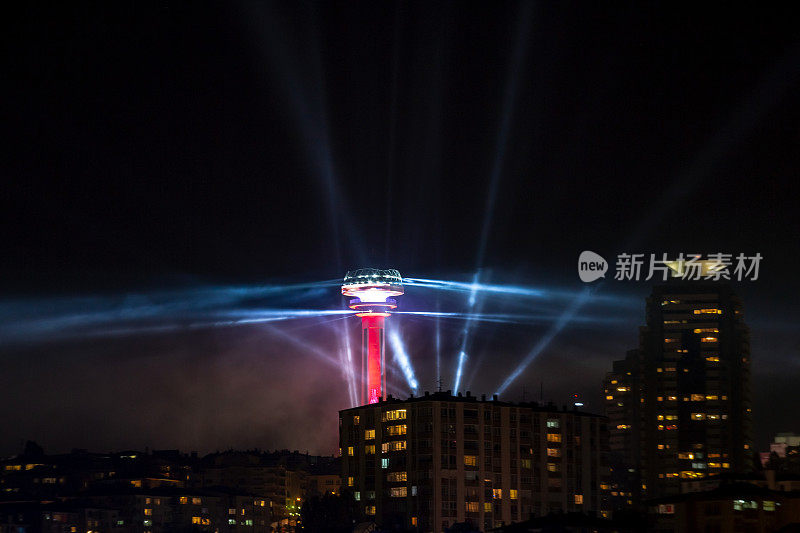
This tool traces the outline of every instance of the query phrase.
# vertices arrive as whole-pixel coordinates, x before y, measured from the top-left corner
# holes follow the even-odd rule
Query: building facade
[[[625,493],[625,503],[634,502],[637,497],[659,497],[679,493],[682,480],[700,479],[723,472],[750,472],[754,466],[750,389],[750,355],[749,332],[744,322],[741,302],[728,285],[715,282],[689,282],[677,281],[656,287],[647,301],[646,326],[640,329],[639,349],[628,352],[625,360],[616,362],[604,381],[605,407],[610,420],[610,439],[612,451],[631,475],[624,481],[614,478],[620,484],[611,491]]]
[[[344,486],[352,491],[364,516],[384,526],[394,524],[426,531],[442,531],[455,523],[468,522],[482,531],[555,511],[607,513],[607,441],[606,418],[597,415],[533,403],[514,404],[467,395],[452,396],[449,391],[401,400],[395,399],[340,411],[340,437]]]

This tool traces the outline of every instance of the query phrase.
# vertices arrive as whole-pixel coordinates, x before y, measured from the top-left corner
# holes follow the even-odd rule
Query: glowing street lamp
[[[402,278],[397,270],[360,269],[347,272],[342,287],[342,294],[350,298],[349,308],[358,311],[356,315],[362,318],[362,382],[365,386],[362,390],[361,403],[375,403],[386,398],[385,365],[385,348],[384,319],[390,315],[389,311],[397,307],[395,297],[403,294]]]

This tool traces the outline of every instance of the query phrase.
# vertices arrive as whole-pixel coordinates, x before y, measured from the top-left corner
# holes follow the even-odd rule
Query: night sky
[[[357,319],[331,315],[232,325],[228,319],[268,316],[271,311],[344,309],[335,280],[354,267],[397,268],[406,277],[471,283],[477,270],[483,283],[540,290],[534,297],[482,291],[471,308],[468,293],[407,285],[401,310],[492,314],[497,320],[470,322],[462,390],[492,394],[543,339],[552,339],[501,395],[506,400],[543,399],[563,403],[579,392],[591,411],[599,412],[602,375],[636,345],[651,282],[613,280],[613,263],[618,253],[762,253],[759,280],[735,282],[752,334],[754,420],[761,448],[779,431],[800,431],[797,419],[799,276],[800,31],[791,12],[713,5],[706,11],[674,4],[530,2],[438,2],[224,3],[211,8],[163,1],[150,5],[27,7],[4,17],[2,195],[0,260],[0,454],[17,453],[25,439],[37,440],[47,451],[173,448],[205,452],[228,448],[287,448],[334,454],[337,446],[337,410],[350,407],[347,381],[337,363],[345,330],[357,345]],[[397,314],[388,320],[404,341],[421,391],[437,389],[436,334],[438,322],[442,387],[450,390],[467,320]],[[612,272],[562,329],[556,327],[584,288],[575,265],[582,250],[594,250],[612,263]],[[389,367],[391,391],[408,395],[409,386],[394,361]]]

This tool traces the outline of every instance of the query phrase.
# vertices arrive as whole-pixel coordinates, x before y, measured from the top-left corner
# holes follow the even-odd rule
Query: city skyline
[[[27,438],[49,450],[151,448],[197,450],[304,447],[324,455],[336,451],[336,412],[352,406],[353,395],[342,362],[359,347],[356,318],[347,319],[339,287],[348,269],[396,268],[409,280],[396,314],[387,323],[388,392],[403,399],[411,390],[409,374],[393,357],[404,348],[420,393],[457,388],[512,401],[543,396],[561,405],[578,393],[589,411],[602,413],[602,377],[636,343],[652,282],[612,279],[618,254],[738,253],[763,256],[759,280],[731,283],[743,301],[751,333],[755,446],[763,450],[775,432],[794,431],[798,312],[793,295],[798,293],[797,141],[799,32],[781,12],[678,10],[511,2],[492,9],[451,4],[238,4],[199,9],[166,2],[155,8],[62,6],[49,12],[24,7],[7,32],[17,47],[7,72],[12,88],[5,125],[15,140],[2,172],[8,179],[0,259],[0,455],[12,455]],[[578,277],[577,257],[588,249],[610,261],[606,279],[586,286]]]

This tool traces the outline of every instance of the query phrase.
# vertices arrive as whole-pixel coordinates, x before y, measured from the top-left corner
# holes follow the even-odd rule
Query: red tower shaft
[[[365,313],[361,315],[362,323],[362,376],[363,383],[366,383],[366,404],[376,403],[385,398],[384,349],[384,314],[377,314]],[[363,405],[365,399],[361,398]]]

